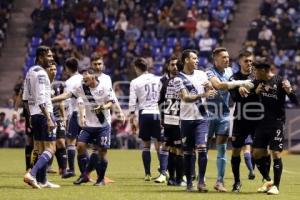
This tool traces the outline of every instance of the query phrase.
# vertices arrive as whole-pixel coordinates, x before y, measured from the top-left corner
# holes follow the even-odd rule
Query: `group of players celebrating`
[[[243,150],[247,167],[249,171],[249,179],[255,179],[253,169],[255,164],[264,181],[258,192],[264,192],[268,194],[279,194],[279,188],[282,170],[281,153],[283,149],[283,128],[285,120],[285,112],[284,103],[287,95],[293,103],[299,104],[289,82],[271,71],[271,65],[266,61],[254,62],[254,55],[247,51],[242,51],[239,56],[240,71],[234,74],[229,66],[229,54],[225,47],[217,47],[212,53],[213,67],[206,71],[198,70],[198,51],[188,49],[183,51],[180,57],[172,56],[165,62],[165,75],[161,78],[148,72],[149,67],[146,58],[137,58],[134,62],[134,67],[138,77],[131,81],[130,85],[129,108],[129,121],[133,121],[138,110],[139,137],[143,140],[142,158],[145,172],[145,181],[151,181],[151,140],[155,139],[155,147],[158,156],[160,174],[154,181],[158,183],[165,183],[169,185],[186,186],[187,192],[194,191],[193,180],[197,177],[197,189],[200,193],[208,191],[205,179],[207,164],[207,152],[211,143],[215,140],[217,152],[217,174],[214,189],[220,192],[226,192],[224,181],[226,165],[226,153],[230,122],[230,110],[229,105],[230,95],[235,104],[232,135],[232,151],[231,164],[234,177],[233,192],[239,192],[242,186],[240,175],[241,150]],[[49,182],[46,175],[47,167],[53,156],[56,155],[62,179],[75,176],[74,163],[76,151],[79,169],[81,174],[74,184],[80,184],[90,181],[89,174],[95,169],[98,177],[95,186],[105,186],[105,173],[108,165],[107,150],[110,146],[111,124],[110,110],[114,105],[120,114],[120,120],[124,120],[124,116],[112,87],[111,78],[103,73],[103,58],[97,54],[93,54],[91,58],[91,67],[78,73],[78,61],[74,58],[66,59],[64,67],[70,77],[65,83],[53,81],[56,73],[56,69],[51,50],[47,47],[41,46],[37,49],[36,65],[30,68],[26,75],[22,98],[30,120],[30,125],[34,143],[30,150],[30,145],[26,146],[28,172],[24,175],[24,181],[34,188],[59,188],[59,185]],[[274,179],[270,178],[269,174],[271,163],[271,155],[273,159]],[[33,147],[31,166],[28,160],[29,154]],[[93,148],[93,153],[89,155],[87,149],[90,144]],[[198,156],[198,174],[195,173],[195,164]],[[69,111],[65,115],[64,99]],[[67,114],[67,132],[65,126]],[[67,161],[69,166],[67,171]]]

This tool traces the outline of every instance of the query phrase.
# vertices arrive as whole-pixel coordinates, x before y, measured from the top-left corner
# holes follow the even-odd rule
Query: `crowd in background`
[[[1,52],[4,45],[4,42],[7,35],[8,22],[11,16],[11,12],[13,7],[13,1],[15,0],[1,0],[0,3],[0,55],[1,57]]]
[[[272,61],[274,70],[282,76],[289,80],[295,87],[299,97],[300,89],[298,86],[300,82],[300,9],[300,2],[297,0],[264,0],[260,8],[260,13],[252,22],[248,31],[244,47],[254,52],[259,57],[268,57],[270,61]]]

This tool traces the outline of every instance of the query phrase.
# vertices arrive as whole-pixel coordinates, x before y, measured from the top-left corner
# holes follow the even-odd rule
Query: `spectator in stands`
[[[207,58],[209,57],[211,53],[214,48],[215,44],[215,40],[214,39],[210,37],[209,33],[207,32],[204,36],[204,38],[201,38],[199,41],[199,48],[200,50],[199,55],[202,57],[207,57]]]
[[[199,15],[197,18],[196,30],[195,37],[197,38],[202,37],[208,32],[210,25],[210,23],[207,16],[205,15]]]
[[[289,59],[286,55],[284,50],[279,50],[278,54],[276,55],[274,59],[274,64],[277,65],[275,66],[279,68],[281,67],[289,61]]]
[[[9,129],[10,123],[9,119],[6,118],[6,114],[3,112],[1,112],[0,115],[0,147],[8,147],[9,135],[10,130]]]

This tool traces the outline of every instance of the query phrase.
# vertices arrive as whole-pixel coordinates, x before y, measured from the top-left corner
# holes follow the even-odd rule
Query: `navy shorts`
[[[139,118],[139,138],[140,138],[144,141],[150,141],[152,137],[153,138],[157,139],[157,141],[161,141],[161,130],[160,119],[160,115],[158,114],[141,114],[141,112],[140,111]]]
[[[215,135],[220,135],[229,136],[229,132],[230,124],[229,115],[225,114],[222,116],[217,117],[215,116],[211,116],[211,114],[209,114],[210,119],[209,120],[209,130],[208,137],[211,138]]]
[[[82,128],[79,126],[78,119],[78,115],[77,111],[74,111],[69,119],[68,126],[67,134],[67,138],[76,139],[78,136]]]
[[[64,120],[57,120],[56,123],[57,124],[56,135],[57,139],[63,138],[63,140],[66,136],[66,130],[65,125],[63,121]]]
[[[78,137],[78,142],[82,142],[88,144],[93,144],[101,148],[106,148],[106,149],[110,148],[111,138],[111,126],[107,125],[109,126],[99,127],[84,127],[81,131]]]
[[[182,137],[182,143],[184,152],[185,151],[190,151],[196,148],[196,146],[201,145],[206,145],[207,141],[208,127],[208,120],[206,119],[202,119],[200,120],[181,120],[181,124],[180,129]]]
[[[278,121],[267,122],[261,121],[257,127],[255,131],[255,134],[253,140],[253,148],[260,148],[267,149],[269,145],[269,149],[275,151],[280,151],[280,153],[283,149],[283,145],[284,135],[283,130],[284,132],[284,124],[282,121],[278,120]]]
[[[35,114],[37,115],[32,115],[31,118],[32,129],[31,129],[33,136],[34,140],[39,141],[55,141],[56,139],[56,131],[55,129],[49,133],[48,128],[47,118],[42,114]],[[55,117],[51,116],[54,122],[55,122],[54,118]]]
[[[235,148],[241,148],[242,146],[252,144],[253,142],[252,138],[254,137],[255,128],[256,128],[258,122],[256,121],[245,121],[235,120],[233,125],[232,136],[232,146]]]
[[[164,128],[164,132],[163,137],[164,135],[164,141],[166,144],[166,146],[171,147],[181,148],[182,146],[182,140],[180,131],[180,127],[178,126],[165,126]]]

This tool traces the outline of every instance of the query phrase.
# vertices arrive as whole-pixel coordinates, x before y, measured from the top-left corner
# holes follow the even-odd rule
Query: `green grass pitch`
[[[209,159],[207,171],[207,184],[210,192],[204,194],[196,192],[190,193],[185,192],[185,188],[179,187],[171,187],[164,184],[157,184],[153,182],[143,182],[144,175],[140,151],[132,150],[109,150],[109,162],[107,176],[116,182],[102,187],[96,187],[91,184],[86,184],[79,186],[75,186],[71,183],[76,179],[74,178],[63,180],[56,174],[50,174],[48,179],[63,186],[59,189],[48,189],[36,190],[23,183],[24,167],[24,149],[0,149],[0,200],[42,200],[46,199],[53,200],[146,200],[181,200],[185,199],[192,200],[223,200],[261,200],[268,199],[291,200],[300,198],[300,155],[284,155],[283,160],[284,168],[279,196],[272,196],[256,193],[256,189],[261,185],[261,177],[256,170],[256,179],[251,181],[247,179],[247,171],[243,161],[241,165],[241,176],[243,185],[242,190],[239,194],[229,192],[225,193],[218,193],[213,190],[216,175],[215,152],[210,150],[209,154]],[[227,166],[225,184],[228,190],[231,190],[233,179],[230,163]],[[156,153],[152,152],[152,176],[158,175],[157,169],[158,165]],[[54,168],[57,168],[56,161],[54,161]],[[230,155],[230,150],[227,154],[229,161]],[[95,179],[95,173],[91,176]]]

